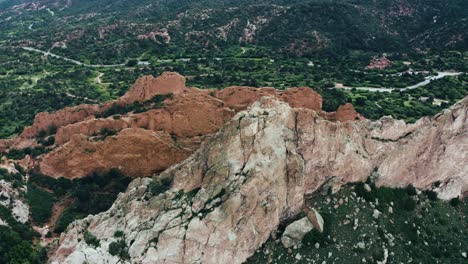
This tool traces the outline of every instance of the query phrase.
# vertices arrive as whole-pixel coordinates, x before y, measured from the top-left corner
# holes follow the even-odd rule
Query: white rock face
[[[0,204],[7,208],[11,210],[12,216],[18,221],[22,223],[27,223],[29,216],[29,208],[22,200],[20,192],[26,192],[26,187],[22,186],[18,188],[14,188],[12,183],[6,181],[2,179],[0,182]]]
[[[287,226],[282,236],[281,241],[284,247],[287,248],[300,244],[305,235],[315,228],[314,227],[314,226],[307,217],[303,217]]]
[[[294,126],[294,111],[286,104],[270,98],[265,98],[251,107],[247,112],[241,112],[231,121],[211,140],[203,145],[192,157],[162,173],[160,177],[174,177],[173,190],[157,196],[152,195],[147,189],[152,179],[136,179],[130,185],[126,193],[120,195],[109,211],[74,223],[62,236],[60,246],[50,261],[57,263],[81,263],[84,258],[90,263],[115,263],[115,258],[108,253],[108,244],[115,240],[114,231],[121,230],[125,233],[125,241],[129,247],[130,263],[241,263],[251,256],[260,245],[265,242],[281,221],[298,213],[302,208],[304,189],[304,161],[297,151]],[[91,250],[82,237],[86,229],[101,241],[101,246]],[[97,260],[89,261],[88,255],[99,256]],[[218,203],[212,203],[219,198]],[[185,190],[184,194],[178,190]]]
[[[123,259],[118,263],[242,263],[260,247],[277,228],[280,222],[297,214],[303,208],[303,195],[314,191],[335,176],[342,182],[363,181],[378,167],[377,185],[401,187],[411,183],[418,188],[428,188],[436,181],[440,181],[439,197],[446,199],[458,196],[468,190],[468,128],[467,124],[468,98],[432,119],[425,118],[411,125],[388,118],[373,122],[368,120],[355,122],[333,123],[320,118],[313,110],[295,109],[273,98],[262,98],[246,111],[239,113],[216,134],[202,144],[199,150],[186,160],[162,173],[157,177],[174,179],[171,190],[159,195],[152,194],[147,187],[155,180],[147,178],[134,180],[108,211],[73,223],[62,236],[58,247],[50,261],[54,263],[82,263],[84,258],[90,263],[114,263],[119,259],[108,252],[109,244],[117,240],[113,235],[117,230],[123,231],[130,259]],[[98,238],[101,246],[94,248],[83,240],[85,230]],[[359,228],[356,218],[353,228]]]

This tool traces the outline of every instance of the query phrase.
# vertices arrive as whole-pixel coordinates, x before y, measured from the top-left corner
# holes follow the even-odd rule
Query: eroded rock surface
[[[100,171],[106,171],[110,168],[116,168],[122,171],[126,175],[134,177],[143,176],[150,176],[154,173],[161,171],[173,164],[182,161],[191,153],[191,149],[186,149],[172,139],[168,133],[159,131],[159,132],[152,131],[139,128],[129,128],[124,130],[115,137],[109,137],[102,141],[89,141],[84,135],[76,134],[69,143],[45,156],[40,164],[41,172],[47,175],[57,178],[61,177],[72,178],[70,179],[89,175],[93,172]]]
[[[74,222],[62,236],[58,247],[51,260],[55,263],[106,263],[119,261],[118,257],[111,255],[108,250],[110,243],[123,239],[128,247],[129,260],[121,259],[122,263],[242,263],[260,247],[277,228],[280,222],[297,214],[303,206],[303,194],[313,192],[332,179],[347,182],[364,180],[372,173],[377,175],[377,185],[396,186],[400,187],[410,183],[419,188],[427,188],[437,181],[442,182],[438,190],[441,198],[447,199],[461,195],[468,190],[468,169],[466,165],[468,149],[467,123],[468,97],[456,105],[433,118],[424,118],[414,124],[408,125],[388,117],[374,122],[367,120],[334,123],[324,119],[314,111],[302,108],[295,109],[274,97],[263,97],[246,111],[241,112],[223,126],[219,132],[203,143],[199,150],[185,160],[153,178],[140,178],[133,181],[126,192],[120,195],[109,211]],[[171,189],[163,194],[153,193],[151,186],[156,184],[158,178],[172,178],[173,182]],[[85,230],[101,241],[98,247],[89,246],[83,239]],[[123,238],[115,238],[114,233],[119,230],[124,232]]]

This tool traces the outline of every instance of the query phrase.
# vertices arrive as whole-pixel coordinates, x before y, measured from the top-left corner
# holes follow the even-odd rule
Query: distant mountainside
[[[225,53],[230,46],[247,45],[265,47],[267,53],[282,53],[291,55],[342,54],[350,50],[360,50],[384,52],[408,50],[466,50],[467,44],[466,39],[468,11],[468,2],[462,0],[430,1],[416,0],[386,0],[382,1],[366,0],[321,1],[317,0],[242,0],[238,1],[228,0],[168,0],[118,1],[102,0],[42,0],[36,1],[14,0],[0,1],[0,40],[11,45],[33,46],[45,49],[55,49],[57,53],[66,54],[75,58],[95,56],[98,52],[102,60],[113,61],[123,57],[134,57],[148,50],[156,54],[176,54],[180,55]]]

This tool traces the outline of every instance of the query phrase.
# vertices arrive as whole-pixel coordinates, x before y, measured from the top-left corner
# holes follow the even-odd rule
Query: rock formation
[[[4,151],[10,148],[34,147],[39,145],[36,139],[39,134],[55,134],[55,148],[48,153],[28,164],[42,173],[54,177],[65,177],[69,178],[84,177],[97,170],[111,170],[111,166],[125,167],[126,172],[131,172],[131,176],[151,175],[150,171],[156,172],[164,169],[186,157],[198,148],[204,136],[215,132],[238,111],[244,110],[264,95],[274,96],[286,102],[293,107],[320,111],[322,106],[322,97],[308,87],[294,88],[282,91],[271,88],[230,87],[220,91],[202,90],[185,86],[185,78],[179,74],[167,72],[158,77],[145,76],[137,80],[130,90],[121,98],[101,105],[82,105],[63,109],[54,113],[41,113],[37,115],[32,126],[26,128],[18,138],[0,141],[0,148]],[[158,152],[157,156],[147,151],[130,156],[131,152],[147,144],[146,137],[134,137],[132,143],[135,148],[130,148],[125,160],[126,165],[122,166],[118,163],[108,161],[111,157],[117,161],[123,160],[105,154],[122,147],[127,137],[115,136],[103,143],[94,141],[105,131],[116,133],[129,128],[143,128],[171,138],[177,144],[168,144],[175,149],[161,148],[169,153]],[[140,113],[131,113],[131,106],[136,102],[142,103],[149,102],[157,95],[166,95],[171,94],[171,99],[164,100],[164,106],[157,109],[149,109]],[[130,112],[105,118],[95,118],[108,112],[112,107],[128,108]],[[149,167],[140,166],[130,169],[132,165],[141,164],[141,160],[146,160]],[[89,153],[83,149],[96,149],[100,151]],[[165,162],[152,160],[164,157]],[[71,141],[72,137],[78,140]]]
[[[93,172],[102,171],[107,171],[111,168],[116,168],[122,171],[126,175],[134,177],[143,176],[150,176],[156,172],[160,172],[174,163],[180,162],[190,154],[192,150],[181,147],[177,142],[175,142],[167,132],[156,132],[139,128],[129,128],[122,130],[116,137],[109,137],[102,141],[89,141],[83,134],[78,134],[74,135],[69,143],[45,156],[40,165],[41,172],[46,175],[58,178],[59,177],[74,178],[91,175]]]
[[[118,100],[127,104],[131,104],[135,102],[139,102],[149,100],[154,96],[160,94],[166,94],[170,93],[177,94],[182,93],[186,88],[185,83],[186,81],[184,77],[176,73],[170,72],[163,72],[159,77],[155,78],[152,76],[144,76],[138,79],[135,83],[133,87],[123,96]]]
[[[122,263],[241,263],[254,253],[278,227],[279,223],[296,215],[303,208],[304,194],[313,192],[325,183],[334,182],[362,181],[372,173],[378,175],[376,181],[378,185],[401,187],[411,183],[419,189],[430,188],[435,181],[442,182],[437,190],[441,198],[447,199],[461,195],[468,190],[468,169],[466,165],[468,149],[468,128],[467,123],[468,97],[456,105],[433,118],[424,118],[411,125],[388,117],[377,121],[333,122],[324,119],[312,109],[294,108],[274,97],[263,97],[246,110],[238,113],[213,136],[204,141],[199,149],[187,159],[152,178],[140,178],[133,180],[126,192],[120,195],[110,210],[73,223],[61,237],[59,246],[51,258],[52,263],[99,263],[118,262],[120,257],[109,254],[109,245],[122,239],[128,248],[129,259],[120,259]],[[163,193],[154,193],[151,186],[163,178],[173,180],[171,189]],[[93,235],[101,242],[97,248],[87,244],[83,237],[84,233]],[[114,238],[115,231],[123,231],[123,238]]]

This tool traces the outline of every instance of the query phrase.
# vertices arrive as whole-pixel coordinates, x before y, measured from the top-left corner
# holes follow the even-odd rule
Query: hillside
[[[359,50],[387,52],[417,49],[446,50],[466,50],[467,8],[466,1],[455,0],[445,1],[396,0],[384,1],[247,1],[205,1],[7,1],[3,3],[4,11],[0,12],[1,30],[0,38],[8,41],[15,46],[32,46],[46,50],[53,49],[57,52],[79,60],[85,58],[95,62],[115,63],[129,57],[138,57],[147,51],[158,56],[171,54],[181,56],[208,54],[215,56],[222,55],[226,49],[240,44],[262,46],[273,52],[279,51],[286,54],[312,56],[318,51],[328,54],[344,54],[350,50]]]

